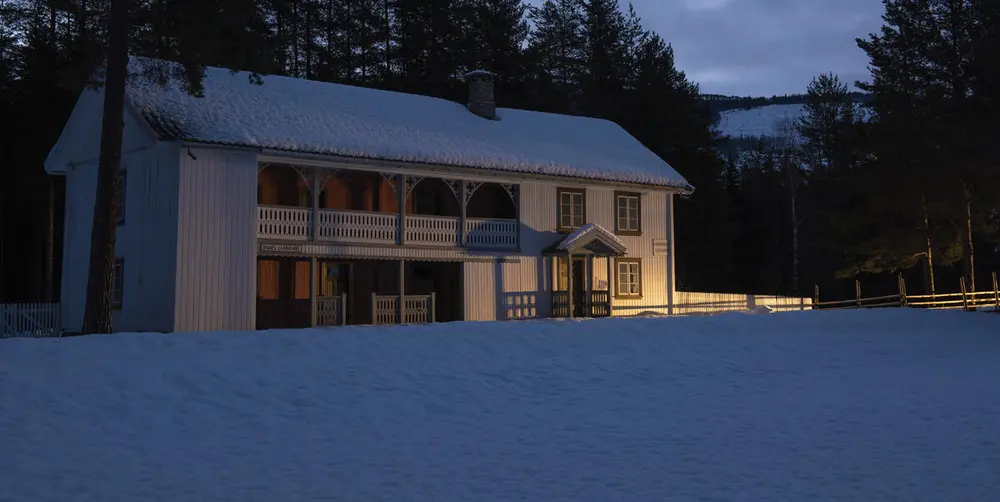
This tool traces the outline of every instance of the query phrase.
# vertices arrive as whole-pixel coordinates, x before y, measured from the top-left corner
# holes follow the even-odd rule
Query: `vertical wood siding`
[[[61,328],[70,331],[79,331],[83,325],[93,214],[96,193],[97,163],[93,161],[76,165],[67,171],[62,278],[60,302],[61,308]]]
[[[496,320],[497,307],[494,262],[465,262],[463,266],[464,300],[464,320],[469,321],[485,321]]]
[[[520,184],[521,226],[521,257],[518,261],[492,264],[470,263],[465,264],[466,318],[470,320],[517,319],[551,316],[551,296],[555,275],[551,259],[541,257],[542,251],[557,241],[563,235],[557,232],[557,188],[573,186],[554,183],[529,182]],[[653,240],[670,240],[670,194],[664,191],[641,190],[642,236],[619,236],[628,248],[627,258],[641,258],[643,297],[636,299],[614,299],[614,315],[632,315],[648,311],[668,314],[672,276],[669,270],[673,248],[668,245],[668,254],[654,256]],[[587,187],[587,220],[613,231],[615,222],[614,187]],[[595,289],[607,279],[607,261],[603,258],[595,258],[592,273]]]
[[[181,149],[180,156],[175,308],[175,331],[226,330],[249,330],[255,328],[257,155],[250,153],[203,149]]]
[[[178,199],[178,148],[170,143],[160,143],[157,147],[125,155],[123,159],[123,168],[127,171],[124,225],[118,228],[116,239],[116,256],[125,260],[122,308],[114,319],[115,331],[173,331],[174,316]]]

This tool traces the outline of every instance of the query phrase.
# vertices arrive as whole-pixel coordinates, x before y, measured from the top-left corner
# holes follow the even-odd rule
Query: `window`
[[[299,300],[306,300],[310,299],[310,261],[295,261],[294,278],[294,299]]]
[[[558,226],[559,230],[573,230],[581,227],[586,223],[585,206],[585,191],[581,190],[558,189],[558,196],[559,203],[558,212]]]
[[[615,192],[615,209],[616,219],[615,227],[616,233],[624,235],[639,235],[641,232],[641,198],[639,193],[619,192]]]
[[[111,304],[112,308],[121,308],[123,299],[124,261],[123,259],[116,259],[113,269],[112,279],[111,300]]]
[[[641,263],[639,259],[619,259],[617,263],[618,280],[617,284],[616,297],[631,298],[639,297],[642,295],[641,280]]]
[[[116,186],[117,196],[117,203],[115,207],[115,220],[117,225],[124,225],[125,215],[126,189],[126,173],[123,169],[119,175],[118,181]]]
[[[275,300],[279,298],[279,262],[276,260],[259,260],[257,264],[257,298],[263,300]]]

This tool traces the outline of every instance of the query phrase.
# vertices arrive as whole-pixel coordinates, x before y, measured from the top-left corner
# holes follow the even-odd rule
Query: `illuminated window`
[[[559,230],[573,230],[581,227],[586,223],[585,206],[585,191],[581,190],[559,189],[558,194],[559,205],[558,208],[558,224]]]
[[[640,194],[636,193],[632,193],[616,192],[615,197],[616,205],[615,209],[616,218],[615,229],[617,233],[624,234],[637,234],[641,232],[641,225]]]
[[[276,260],[259,260],[257,270],[257,295],[259,299],[266,300],[275,300],[279,298],[279,262]]]
[[[295,266],[294,281],[295,279],[294,290],[294,299],[299,300],[306,300],[310,299],[310,263],[307,261],[296,261]]]
[[[637,259],[619,259],[617,263],[618,278],[616,296],[623,297],[640,297],[642,293],[641,282],[641,262]]]

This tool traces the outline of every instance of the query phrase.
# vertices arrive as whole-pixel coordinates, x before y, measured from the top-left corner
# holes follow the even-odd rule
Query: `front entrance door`
[[[574,258],[572,265],[572,278],[573,312],[573,317],[586,317],[585,295],[586,285],[585,260],[582,258]]]

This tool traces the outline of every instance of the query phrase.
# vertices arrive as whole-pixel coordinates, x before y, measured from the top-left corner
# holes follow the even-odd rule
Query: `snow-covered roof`
[[[502,108],[497,109],[498,120],[487,120],[468,111],[464,105],[444,99],[278,76],[263,76],[263,86],[250,83],[248,73],[208,67],[204,79],[204,98],[190,96],[176,82],[163,86],[148,79],[130,78],[126,98],[160,135],[171,139],[318,154],[489,169],[691,189],[685,178],[616,123],[599,119]],[[134,58],[131,62],[134,70],[142,62]]]
[[[596,240],[600,242],[618,254],[624,254],[627,250],[627,246],[615,235],[600,225],[595,223],[588,223],[573,231],[567,235],[550,249],[555,252],[577,252]]]

